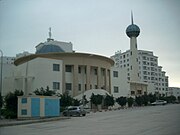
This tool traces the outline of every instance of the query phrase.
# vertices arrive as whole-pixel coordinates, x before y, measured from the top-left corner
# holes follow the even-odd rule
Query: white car
[[[167,104],[167,101],[161,100],[157,100],[154,102],[150,104],[153,105],[163,105]]]

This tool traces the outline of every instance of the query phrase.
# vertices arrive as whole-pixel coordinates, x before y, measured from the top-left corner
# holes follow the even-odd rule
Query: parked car
[[[76,106],[71,106],[69,107],[68,107],[64,110],[62,114],[65,116],[86,116],[86,111],[80,107]]]
[[[163,105],[167,104],[167,101],[161,100],[157,100],[154,102],[150,104],[153,105]]]
[[[83,106],[82,104],[81,106],[79,107],[87,112],[85,113],[90,113],[91,111],[91,110],[88,105]]]

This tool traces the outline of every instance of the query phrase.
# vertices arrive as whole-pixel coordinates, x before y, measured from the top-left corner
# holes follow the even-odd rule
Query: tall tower
[[[131,25],[128,26],[126,30],[126,33],[127,35],[130,39],[130,60],[129,58],[130,66],[130,81],[138,82],[140,81],[139,72],[138,54],[137,43],[137,38],[140,33],[140,28],[136,25],[133,23],[133,15],[131,11]]]

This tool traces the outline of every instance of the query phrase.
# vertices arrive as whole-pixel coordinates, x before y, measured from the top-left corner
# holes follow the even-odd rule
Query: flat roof
[[[36,58],[40,57],[41,58],[48,58],[57,59],[61,57],[88,57],[86,58],[90,57],[92,58],[101,59],[107,61],[113,66],[114,65],[114,61],[112,59],[105,56],[94,54],[84,53],[68,52],[64,52],[60,53],[54,53],[38,54],[32,54],[27,56],[21,57],[15,60],[14,63],[17,66],[24,63]]]

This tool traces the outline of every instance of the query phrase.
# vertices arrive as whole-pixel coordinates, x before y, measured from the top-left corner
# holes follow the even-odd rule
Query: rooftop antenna
[[[50,40],[52,35],[51,31],[51,27],[49,27],[49,38]]]
[[[52,37],[51,27],[49,27],[49,38],[47,38],[48,43],[49,41],[53,41],[55,39],[50,38]]]
[[[134,24],[133,21],[133,13],[131,9],[131,20],[132,24]]]

